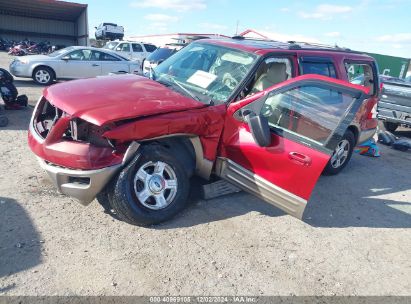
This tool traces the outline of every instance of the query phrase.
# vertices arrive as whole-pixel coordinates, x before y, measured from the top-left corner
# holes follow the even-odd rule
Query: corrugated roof
[[[3,14],[19,16],[47,19],[51,19],[69,21],[75,21],[87,7],[87,4],[82,4],[70,2],[63,1],[49,0],[10,0],[8,1],[0,1],[0,14]]]

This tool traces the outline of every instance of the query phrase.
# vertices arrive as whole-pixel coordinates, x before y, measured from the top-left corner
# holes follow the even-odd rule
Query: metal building
[[[66,45],[88,45],[89,41],[87,4],[81,4],[63,1],[49,0],[12,0],[8,1],[0,1],[0,37],[19,41],[27,38],[34,41],[41,41],[45,40],[49,41],[53,44]]]

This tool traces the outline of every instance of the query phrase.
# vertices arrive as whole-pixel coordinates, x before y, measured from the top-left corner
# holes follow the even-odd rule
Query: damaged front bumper
[[[82,205],[86,206],[94,200],[98,193],[102,191],[105,186],[112,177],[117,172],[122,168],[122,164],[95,170],[73,170],[61,167],[47,162],[41,158],[37,157],[41,167],[46,171],[53,183],[61,193],[77,199]]]

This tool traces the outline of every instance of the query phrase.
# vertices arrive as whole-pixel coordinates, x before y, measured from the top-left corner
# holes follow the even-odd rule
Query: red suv
[[[301,219],[311,193],[321,173],[336,174],[348,163],[355,145],[372,137],[378,125],[374,115],[379,89],[376,64],[372,57],[344,49],[316,46],[300,43],[233,39],[202,40],[192,43],[151,71],[150,79],[133,75],[120,75],[66,82],[46,88],[36,107],[30,124],[29,145],[61,193],[77,198],[86,206],[96,198],[107,208],[114,211],[120,219],[132,224],[147,225],[165,221],[183,209],[187,202],[190,186],[190,178],[197,175],[207,180],[216,175]],[[349,70],[363,75],[363,85],[350,84]]]

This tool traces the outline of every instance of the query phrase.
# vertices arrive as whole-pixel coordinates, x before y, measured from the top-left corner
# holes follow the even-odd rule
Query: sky
[[[341,46],[361,51],[411,58],[411,0],[349,0],[319,1],[315,0],[305,1],[290,0],[286,1],[271,0],[115,0],[72,0],[81,3],[89,4],[88,10],[90,31],[90,37],[94,37],[94,27],[103,22],[113,22],[125,27],[125,36],[135,36],[184,32],[197,33],[217,33],[231,36],[235,34],[238,28],[239,33],[247,29],[252,29],[273,39],[285,41],[287,40],[308,41]]]

